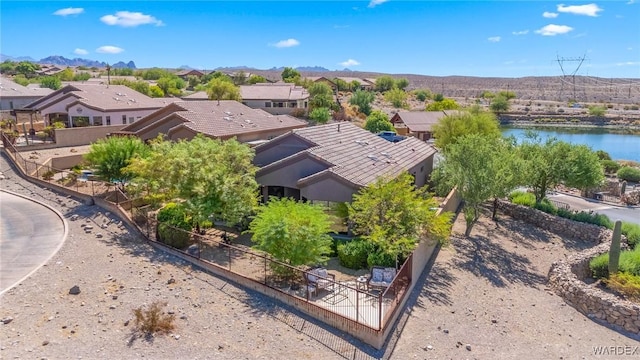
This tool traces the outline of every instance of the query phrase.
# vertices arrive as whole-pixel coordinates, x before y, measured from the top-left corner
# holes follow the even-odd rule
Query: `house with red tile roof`
[[[416,138],[409,138],[396,143],[392,143],[349,122],[338,122],[329,124],[293,130],[268,142],[255,147],[254,163],[260,168],[256,174],[256,180],[262,187],[262,194],[265,201],[269,196],[288,197],[316,201],[351,202],[353,196],[362,188],[374,182],[381,176],[393,178],[404,172],[408,172],[414,177],[416,186],[420,187],[426,185],[433,166],[433,158],[436,152],[434,147]]]
[[[258,109],[253,109],[236,101],[229,100],[213,101],[208,100],[198,101],[178,101],[168,105],[123,128],[118,134],[133,134],[144,140],[153,139],[162,133],[167,140],[191,139],[198,134],[222,140],[234,138],[241,142],[252,144],[257,144],[276,137],[294,129],[302,128],[307,126],[306,122],[287,115],[274,115]]]

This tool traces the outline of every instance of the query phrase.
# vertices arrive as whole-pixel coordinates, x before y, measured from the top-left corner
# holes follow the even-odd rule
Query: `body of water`
[[[507,127],[502,127],[504,137],[513,136],[520,142],[525,136],[525,132],[528,130],[536,131],[543,140],[553,136],[559,140],[574,144],[583,144],[591,147],[594,151],[599,150],[605,150],[615,160],[631,160],[640,162],[640,134],[634,134],[615,132],[608,129],[576,128],[566,129],[568,128],[534,128],[530,129]]]

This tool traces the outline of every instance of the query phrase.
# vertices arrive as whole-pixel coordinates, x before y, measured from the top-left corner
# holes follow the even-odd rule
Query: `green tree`
[[[40,69],[40,66],[36,64],[26,61],[21,61],[15,66],[15,70],[18,74],[22,74],[26,77],[29,77],[35,75],[35,72]]]
[[[61,82],[59,78],[52,76],[48,76],[41,78],[40,85],[41,83],[41,87],[48,88],[55,90],[58,90],[61,86]]]
[[[252,85],[254,84],[261,83],[266,83],[267,81],[265,77],[260,75],[259,75],[254,74],[249,77],[248,83]]]
[[[443,102],[441,101],[445,100],[445,98],[443,94],[439,93],[438,93],[433,96],[433,100],[436,102]]]
[[[391,76],[385,75],[384,76],[378,77],[375,82],[375,87],[377,91],[381,92],[385,92],[392,89],[395,85],[395,81]]]
[[[423,102],[430,98],[432,95],[430,91],[428,90],[423,89],[419,89],[414,91],[414,95],[416,96],[416,99]]]
[[[149,87],[149,96],[156,98],[163,97],[165,95],[161,88],[160,89],[157,85],[153,85]]]
[[[358,111],[368,116],[371,114],[371,104],[376,96],[372,92],[360,90],[359,89],[354,92],[349,101],[350,104],[358,107]]]
[[[586,145],[576,145],[572,144],[570,150],[566,155],[566,168],[563,180],[564,185],[582,190],[583,193],[602,184],[605,180],[604,169],[597,154]]]
[[[148,156],[150,150],[148,146],[137,137],[129,136],[114,136],[100,139],[92,144],[88,153],[83,158],[88,162],[89,166],[96,170],[95,174],[104,181],[111,182],[118,181],[122,187],[130,181],[134,175],[126,169],[132,159],[136,157],[144,157]]]
[[[358,90],[361,90],[361,83],[356,80],[353,80],[350,84],[350,88],[352,92],[354,92]]]
[[[309,105],[311,109],[323,107],[326,108],[331,108],[334,102],[333,99],[333,92],[331,88],[328,84],[321,82],[314,83],[308,88],[309,96],[310,96]]]
[[[322,124],[324,124],[328,122],[331,117],[331,113],[329,109],[325,107],[317,107],[312,110],[309,115],[309,118],[317,123]]]
[[[502,90],[503,91],[499,91],[497,95],[498,96],[505,98],[506,100],[510,100],[516,98],[516,94],[514,93],[515,92]]]
[[[434,136],[436,140],[435,145],[440,148],[446,151],[447,147],[456,142],[458,138],[468,134],[476,133],[488,138],[496,139],[501,137],[501,133],[498,122],[495,115],[491,112],[479,111],[474,112],[462,111],[457,113],[446,116],[440,119],[433,127]]]
[[[125,85],[132,89],[145,95],[150,96],[151,91],[150,90],[150,86],[148,82],[144,81],[137,81],[133,82],[129,82],[129,83]]]
[[[612,159],[609,153],[603,150],[598,150],[595,152],[599,159],[602,160],[612,160]]]
[[[62,81],[72,81],[74,76],[74,73],[72,69],[68,68],[67,67],[66,69],[55,75]]]
[[[281,75],[284,82],[290,83],[294,83],[295,82],[299,79],[301,78],[301,74],[296,70],[293,68],[289,67],[285,67]]]
[[[219,71],[215,71],[210,73],[203,76],[201,80],[202,83],[205,84],[209,83],[212,79],[222,79],[227,81],[232,82],[232,79],[227,75]]]
[[[518,159],[508,142],[501,138],[494,138],[486,137],[481,134],[473,133],[460,137],[457,142],[451,145],[444,154],[445,158],[441,166],[444,176],[450,184],[456,187],[464,202],[464,212],[466,224],[465,236],[469,236],[481,213],[481,205],[490,198],[494,198],[494,220],[496,215],[497,199],[505,196],[515,188],[520,181],[519,174],[521,170]]]
[[[92,76],[88,73],[84,72],[80,72],[75,74],[72,79],[74,81],[86,81],[90,79],[91,77]]]
[[[492,111],[497,114],[508,111],[510,107],[510,105],[509,100],[501,95],[497,96],[496,96],[492,102],[489,107],[491,111]]]
[[[247,81],[247,75],[244,71],[240,70],[238,71],[237,71],[233,74],[232,79],[233,83],[238,86],[240,85],[244,85]]]
[[[350,84],[346,82],[346,81],[339,78],[336,78],[334,81],[336,85],[337,90],[340,91],[350,91],[351,89]]]
[[[606,112],[606,108],[601,106],[589,106],[588,111],[589,109],[589,115],[592,116],[598,117],[602,117],[604,116]]]
[[[188,214],[196,225],[212,217],[216,220],[221,220],[233,225],[238,223],[251,213],[257,204],[258,186],[255,180],[256,167],[252,163],[254,154],[250,147],[234,139],[222,141],[208,138],[202,135],[198,135],[189,141],[182,140],[175,142],[156,140],[152,142],[150,155],[144,158],[134,158],[126,170],[136,174],[135,182],[139,191],[148,191],[147,199],[155,203],[175,199],[183,199]]]
[[[409,83],[408,79],[404,78],[402,78],[395,81],[395,87],[396,87],[401,90],[405,90],[408,87]]]
[[[188,75],[187,78],[188,87],[191,89],[193,89],[201,83],[199,77],[194,75]]]
[[[446,241],[450,232],[450,214],[437,215],[433,209],[438,207],[438,202],[426,193],[424,188],[416,188],[413,184],[413,177],[407,173],[403,173],[394,179],[378,178],[375,183],[361,189],[354,197],[354,201],[349,206],[349,219],[354,225],[354,231],[366,240],[376,244],[383,252],[395,258],[407,256],[421,240],[428,238],[442,242]]]
[[[396,131],[393,125],[386,114],[378,110],[374,110],[367,118],[365,124],[363,128],[373,133],[377,133],[383,131]]]
[[[331,251],[332,238],[327,234],[331,231],[332,220],[321,207],[301,202],[288,198],[270,200],[267,204],[259,207],[256,215],[249,226],[249,231],[252,235],[252,239],[257,249],[267,252],[276,259],[291,266],[311,265],[326,262]],[[272,263],[274,272],[280,275],[291,276],[293,272],[289,269]]]
[[[13,81],[23,86],[27,86],[29,84],[29,80],[22,74],[18,74],[13,77]]]
[[[0,63],[0,73],[12,75],[16,72],[15,67],[16,69],[16,63],[9,60],[5,60],[4,62]]]
[[[239,87],[235,86],[232,82],[219,78],[213,78],[207,85],[207,92],[209,99],[216,100],[220,103],[220,100],[233,100],[240,101],[241,97]]]
[[[170,77],[172,74],[167,71],[163,69],[157,68],[153,68],[142,71],[141,76],[144,80],[157,80],[163,77]]]
[[[435,111],[450,110],[459,109],[459,106],[455,100],[449,98],[445,98],[440,101],[435,101],[431,103],[429,103],[426,107],[426,111]]]
[[[396,108],[404,108],[408,107],[407,100],[407,94],[405,91],[398,88],[393,88],[384,94],[385,101],[390,103]]]
[[[549,138],[543,143],[537,134],[533,133],[529,133],[524,140],[518,147],[518,151],[525,164],[523,177],[524,181],[523,184],[529,187],[533,192],[537,203],[540,203],[546,196],[547,191],[562,183],[567,169],[566,156],[569,153],[571,146],[567,143],[559,141],[553,138]]]
[[[485,90],[478,96],[481,98],[489,101],[489,103],[490,103],[492,99],[497,95],[491,91]]]

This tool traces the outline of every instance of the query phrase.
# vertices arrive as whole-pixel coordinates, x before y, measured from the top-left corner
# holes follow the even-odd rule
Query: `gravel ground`
[[[461,238],[464,224],[461,215],[456,221],[451,245],[441,250],[429,274],[419,280],[423,286],[411,296],[394,346],[378,351],[269,298],[198,270],[179,260],[155,250],[133,235],[114,218],[95,206],[87,206],[34,185],[13,174],[4,157],[0,157],[0,169],[7,178],[0,182],[1,188],[31,196],[55,206],[68,218],[69,236],[62,248],[46,265],[21,284],[0,297],[0,319],[13,318],[8,324],[0,325],[0,359],[100,359],[104,358],[125,359],[354,359],[381,358],[384,352],[393,359],[417,358],[422,359],[592,359],[594,346],[639,346],[638,341],[596,323],[574,310],[546,288],[546,274],[553,261],[582,248],[582,244],[563,239],[503,217],[498,228],[489,220],[481,220],[470,239]],[[156,300],[167,302],[167,310],[176,313],[176,327],[172,334],[143,339],[132,332],[132,310]],[[80,295],[69,295],[69,288],[79,285]],[[81,225],[95,227],[87,234]],[[100,224],[114,220],[104,230]]]

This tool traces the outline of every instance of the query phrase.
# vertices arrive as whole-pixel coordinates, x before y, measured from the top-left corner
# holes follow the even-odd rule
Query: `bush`
[[[557,211],[557,216],[568,219],[572,219],[574,213],[570,210],[562,208],[559,208]]]
[[[613,222],[605,215],[580,211],[582,212],[575,213],[569,218],[575,221],[592,224],[605,227],[611,229],[613,228]]]
[[[608,269],[609,253],[607,252],[596,257],[591,260],[589,264],[590,269],[594,278],[605,278],[609,276]]]
[[[610,156],[610,154],[603,150],[598,150],[597,149],[596,154],[600,160],[612,160],[612,158]]]
[[[627,240],[630,246],[635,247],[640,241],[640,225],[632,223],[626,222],[622,222],[622,232],[627,238]]]
[[[395,267],[396,263],[396,259],[392,256],[390,254],[379,251],[375,251],[368,254],[367,261],[368,267],[370,268],[374,266]],[[400,259],[397,260],[401,263]]]
[[[619,272],[633,275],[640,276],[640,247],[632,251],[622,251],[620,255],[619,266]],[[591,260],[589,266],[594,278],[608,278],[609,274],[608,270],[609,252],[604,254],[600,255]]]
[[[631,300],[637,301],[640,300],[640,276],[624,273],[618,273],[613,275],[608,279],[604,281],[607,287],[627,297]]]
[[[181,249],[185,248],[189,245],[190,233],[192,227],[186,216],[184,208],[181,204],[169,203],[162,208],[158,213],[157,218],[159,223],[157,229],[157,234],[158,240],[170,246]]]
[[[166,306],[166,303],[155,301],[146,310],[141,307],[133,310],[134,316],[135,317],[134,324],[136,331],[148,335],[156,333],[168,333],[175,328],[174,321],[176,316],[172,314],[164,314],[162,308]]]
[[[522,205],[530,207],[534,207],[536,202],[535,199],[535,195],[531,193],[520,191],[516,191],[510,194],[510,201],[515,204]]]
[[[539,203],[535,203],[535,197],[531,194],[534,199],[534,208],[549,214],[556,215],[557,215],[557,208],[551,203],[546,199],[544,199]]]
[[[616,173],[621,167],[616,161],[610,160],[601,160],[601,163],[604,169],[605,173],[610,174]]]
[[[617,177],[622,180],[625,180],[635,182],[640,182],[640,169],[626,166],[621,168],[620,168],[617,173]]]
[[[368,260],[368,255],[374,250],[374,246],[370,242],[362,240],[355,240],[342,244],[338,244],[337,249],[338,257],[341,265],[351,269],[359,270],[367,268]]]

